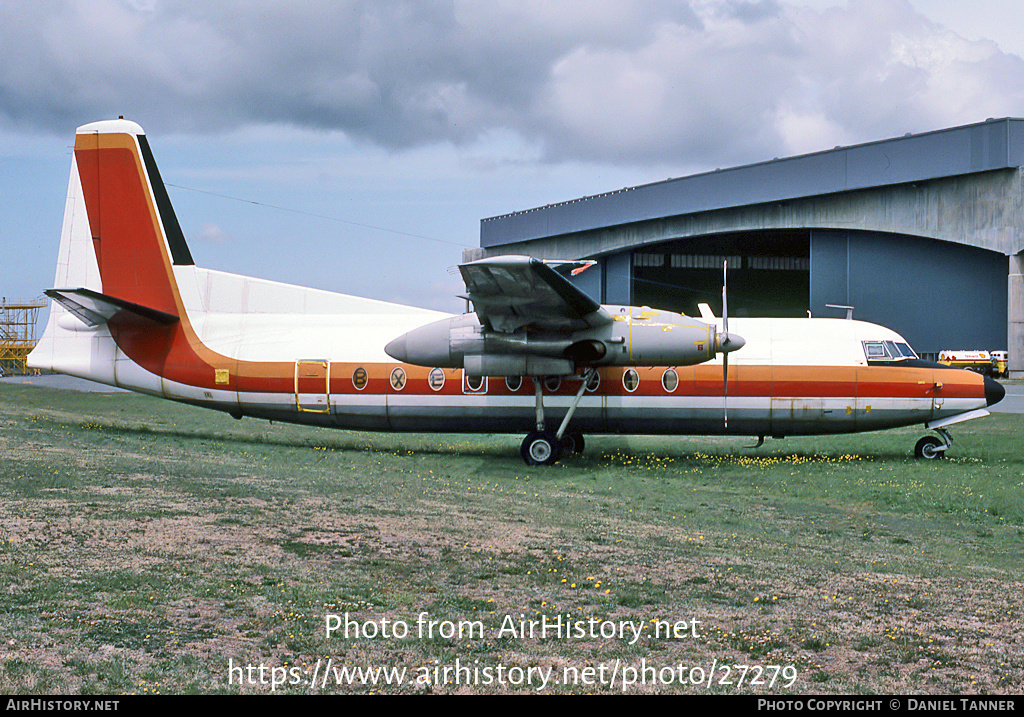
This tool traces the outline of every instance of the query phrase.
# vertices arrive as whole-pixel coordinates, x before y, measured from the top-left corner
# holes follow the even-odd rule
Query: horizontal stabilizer
[[[84,323],[90,327],[98,326],[121,314],[119,320],[128,323],[154,323],[164,325],[169,325],[179,321],[179,317],[175,315],[103,294],[86,288],[75,289],[51,289],[43,292],[48,296],[60,304]]]

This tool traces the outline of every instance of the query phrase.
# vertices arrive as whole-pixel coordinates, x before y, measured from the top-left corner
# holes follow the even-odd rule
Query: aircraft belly
[[[927,422],[931,417],[931,400],[927,398],[891,398],[883,397],[861,398],[772,398],[771,434],[776,435],[810,434],[815,433],[825,434],[875,430]]]
[[[728,403],[728,427],[726,424],[722,396],[671,395],[667,396],[608,397],[608,424],[610,433],[632,433],[694,435],[752,435],[767,429],[770,411],[769,399],[765,397],[730,397]]]
[[[917,398],[911,397],[895,398],[877,397],[859,399],[857,407],[857,430],[875,430],[924,423],[932,418],[932,404],[931,399],[926,397]]]
[[[595,434],[769,435],[834,434],[922,423],[931,419],[930,399],[875,399],[869,404],[858,405],[856,400],[840,398],[798,398],[774,399],[769,396],[730,396],[728,404],[728,427],[725,423],[721,397],[677,396],[664,397],[636,396],[585,397],[572,420],[571,430]],[[527,396],[450,395],[441,400],[432,394],[380,395],[377,406],[366,406],[366,395],[347,407],[337,401],[345,397],[331,396],[338,427],[355,428],[374,425],[377,430],[485,433],[518,433],[533,430],[535,423],[534,399]],[[545,417],[549,427],[558,427],[572,400],[566,396],[545,396]]]
[[[387,412],[390,429],[397,431],[415,431],[438,430],[449,432],[495,433],[513,433],[528,432],[536,428],[535,399],[531,396],[499,396],[477,395],[448,396],[446,401],[438,401],[436,396],[410,394],[387,396]],[[591,433],[607,433],[604,416],[603,401],[600,397],[588,397],[581,402],[572,420],[572,430]],[[545,418],[549,425],[557,427],[567,411],[571,400],[563,396],[545,396]]]
[[[380,394],[356,395],[332,395],[331,399],[333,414],[330,424],[338,427],[359,430],[388,430],[392,427],[388,424],[387,406],[387,400],[385,396]],[[316,417],[324,414],[304,412],[303,417],[311,422],[318,421]]]
[[[231,411],[238,409],[239,401],[237,391],[224,389],[220,390],[197,387],[168,380],[164,380],[162,386],[162,395],[169,399],[216,408],[220,410]]]
[[[986,408],[986,401],[979,398],[947,398],[933,408],[928,420],[935,420],[956,415],[981,408]]]
[[[164,390],[163,386],[164,380],[161,376],[146,369],[127,356],[118,347],[114,362],[114,375],[116,385],[130,390],[156,396],[164,396]]]
[[[805,434],[812,426],[816,428],[816,432],[827,433],[840,433],[854,430],[855,418],[853,409],[855,398],[796,397],[771,398],[771,428],[769,432],[773,435]]]

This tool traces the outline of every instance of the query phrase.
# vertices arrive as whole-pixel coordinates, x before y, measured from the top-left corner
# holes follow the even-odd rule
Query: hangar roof
[[[643,185],[481,220],[481,247],[487,248],[517,242],[678,215],[815,196],[1024,166],[1024,119],[1006,118],[984,122],[780,159]]]

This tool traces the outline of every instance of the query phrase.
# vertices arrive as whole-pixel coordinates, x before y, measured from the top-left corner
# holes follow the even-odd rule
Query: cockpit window
[[[893,361],[918,357],[907,343],[889,341],[864,341],[863,344],[865,355],[868,361]]]
[[[902,356],[909,358],[917,358],[917,356],[908,344],[904,343],[897,343],[896,346],[899,350]]]
[[[874,341],[865,341],[863,344],[866,357],[869,361],[874,360],[886,360],[889,358],[887,350],[882,342]]]

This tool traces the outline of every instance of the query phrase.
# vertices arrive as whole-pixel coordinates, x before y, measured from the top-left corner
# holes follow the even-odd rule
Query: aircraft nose
[[[984,381],[985,395],[987,405],[990,406],[1001,401],[1005,395],[1005,389],[1003,385],[989,377],[985,377]]]

